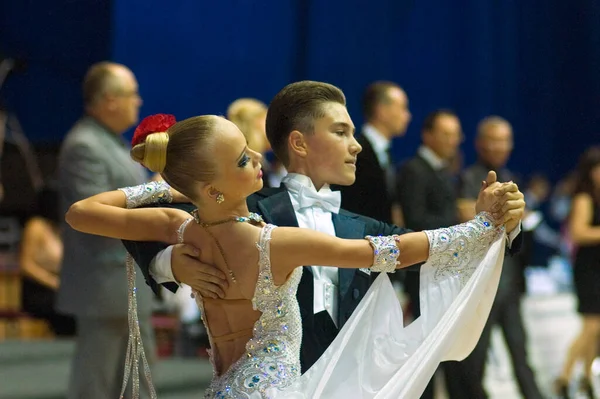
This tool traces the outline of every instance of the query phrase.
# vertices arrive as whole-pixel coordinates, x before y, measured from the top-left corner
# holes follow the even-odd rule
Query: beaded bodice
[[[247,342],[245,354],[219,377],[216,373],[210,386],[205,393],[205,398],[247,398],[252,394],[258,392],[266,399],[266,389],[273,387],[284,387],[292,383],[300,374],[300,348],[302,337],[302,324],[296,294],[303,268],[296,268],[285,284],[275,287],[271,271],[270,254],[270,242],[271,233],[275,226],[267,224],[262,230],[257,245],[259,253],[259,273],[252,303],[255,310],[259,310],[262,314],[254,326],[252,338]],[[197,294],[198,305],[204,315],[204,311],[201,297]],[[212,333],[208,330],[209,340]]]

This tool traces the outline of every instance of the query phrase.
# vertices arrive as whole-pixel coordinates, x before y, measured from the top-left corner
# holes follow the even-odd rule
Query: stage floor
[[[69,372],[70,360],[74,347],[71,341],[28,342],[10,341],[0,342],[0,399],[65,399]],[[212,368],[207,359],[194,360],[173,358],[159,361],[155,369],[153,377],[158,391],[159,399],[197,399],[201,397],[212,376]]]
[[[73,351],[73,343],[69,341],[30,342],[6,341],[0,343],[0,399],[64,399],[66,392],[70,358]],[[531,364],[535,371],[541,389],[548,395],[553,379],[558,373],[569,344],[579,330],[579,318],[574,311],[575,305],[574,297],[568,293],[559,295],[526,297],[523,302],[523,313],[529,337],[529,351]],[[161,399],[200,399],[213,373],[207,359],[175,359],[161,360],[155,368],[154,379]],[[514,399],[521,398],[515,384],[507,351],[499,331],[494,331],[485,381],[491,399]],[[437,398],[445,399],[443,388]]]

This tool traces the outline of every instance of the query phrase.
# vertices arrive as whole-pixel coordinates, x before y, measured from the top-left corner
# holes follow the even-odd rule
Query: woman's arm
[[[339,238],[307,229],[289,228],[280,228],[273,230],[271,242],[271,256],[272,266],[280,278],[283,273],[287,276],[294,268],[303,265],[312,265],[333,266],[343,268],[370,268],[374,271],[392,272],[396,269],[405,267],[429,260],[433,255],[436,259],[448,255],[453,259],[462,258],[461,253],[472,250],[475,245],[489,245],[498,234],[502,234],[503,230],[495,225],[490,215],[484,212],[469,222],[447,228],[404,234],[400,236],[367,236],[365,240],[352,240]]]
[[[70,207],[65,218],[68,224],[74,229],[86,233],[108,237],[136,241],[157,241],[172,244],[177,243],[177,230],[183,221],[191,216],[185,212],[177,209],[165,208],[125,209],[134,205],[122,190],[116,190],[99,194],[77,202]]]
[[[273,267],[282,268],[288,273],[300,265],[310,265],[333,266],[341,268],[367,268],[372,266],[374,262],[374,248],[367,239],[344,239],[308,229],[282,227],[273,230],[271,242],[271,259]],[[414,232],[401,235],[396,242],[400,251],[397,268],[403,268],[427,260],[429,252],[429,240],[424,232]]]
[[[594,206],[592,198],[588,194],[580,193],[573,198],[571,216],[569,222],[569,228],[571,237],[574,243],[580,245],[592,245],[600,243],[600,227],[592,226],[593,212]]]
[[[37,262],[37,251],[44,247],[40,243],[53,232],[45,226],[43,221],[36,218],[28,221],[25,227],[22,238],[19,259],[21,269],[24,275],[53,290],[57,290],[59,286],[59,277],[45,268]]]

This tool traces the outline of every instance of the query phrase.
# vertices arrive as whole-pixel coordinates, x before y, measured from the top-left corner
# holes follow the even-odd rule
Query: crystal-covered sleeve
[[[156,182],[151,182],[135,186],[122,188],[118,189],[126,194],[126,207],[129,209],[152,204],[168,203],[172,202],[172,196],[169,185],[163,181]]]
[[[473,265],[472,258],[482,257],[496,237],[504,232],[504,227],[496,227],[490,214],[486,212],[481,212],[472,220],[465,223],[450,227],[424,231],[429,241],[429,254],[428,263],[437,265],[436,272],[437,277],[443,277],[451,275],[467,280],[472,274],[474,270],[464,265]]]

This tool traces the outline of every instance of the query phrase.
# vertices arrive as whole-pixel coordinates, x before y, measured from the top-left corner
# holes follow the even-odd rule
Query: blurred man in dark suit
[[[357,139],[362,148],[362,152],[358,154],[357,163],[356,180],[354,184],[349,186],[339,187],[342,193],[342,206],[350,211],[357,212],[381,221],[402,225],[401,213],[395,202],[395,170],[390,153],[392,138],[403,136],[412,117],[408,107],[408,98],[404,90],[393,82],[379,81],[368,86],[364,93],[362,104],[366,123],[362,128],[361,134]]]

